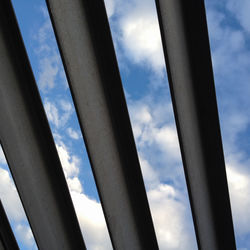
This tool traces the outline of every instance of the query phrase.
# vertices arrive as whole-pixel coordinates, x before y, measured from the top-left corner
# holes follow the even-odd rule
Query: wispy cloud
[[[25,216],[20,200],[18,196],[17,191],[8,171],[2,168],[0,168],[0,186],[1,184],[0,190],[0,194],[1,200],[2,200],[7,212],[11,219],[17,222],[21,222],[25,217]]]
[[[15,230],[18,238],[19,237],[25,244],[25,245],[29,247],[29,249],[37,249],[36,245],[34,244],[34,240],[32,232],[29,226],[22,224],[18,224],[15,228]]]
[[[105,5],[108,17],[111,18],[115,11],[115,0],[105,0]]]
[[[100,202],[99,202],[94,199],[87,196],[85,192],[80,179],[79,176],[81,160],[75,155],[70,152],[66,146],[62,141],[57,141],[57,148],[58,152],[69,188],[76,212],[88,249],[94,249],[103,250],[112,249],[111,243],[109,237],[102,209]]]
[[[81,136],[80,132],[75,130],[70,127],[68,129],[67,127],[67,132],[70,138],[77,140],[81,138]]]
[[[181,162],[180,153],[177,135],[174,123],[171,103],[163,102],[163,100],[154,101],[154,98],[144,98],[137,101],[129,100],[129,107],[134,133],[138,148],[143,175],[147,190],[148,197],[160,249],[195,249],[196,245],[189,204],[188,205],[187,193],[183,191],[185,187],[184,175]]]
[[[34,32],[33,38],[34,44],[34,51],[37,55],[39,59],[38,62],[38,72],[37,76],[38,82],[40,88],[43,92],[47,92],[55,87],[59,85],[64,85],[64,87],[67,87],[66,80],[62,64],[59,53],[57,47],[55,38],[53,33],[53,29],[47,12],[44,8],[40,8],[43,15],[44,21],[42,25],[38,30]]]
[[[226,6],[230,12],[232,12],[234,16],[238,21],[239,23],[246,32],[250,32],[250,18],[249,14],[250,6],[250,2],[247,0],[239,0],[241,1],[234,0],[230,0],[226,2]]]
[[[48,119],[57,129],[62,128],[66,125],[74,111],[72,104],[68,101],[61,99],[57,101],[49,101],[49,99],[47,97],[44,102],[44,106],[47,116]]]
[[[163,76],[165,62],[164,61],[158,21],[155,7],[154,2],[149,0],[143,1],[136,0],[124,2],[118,0],[116,3],[117,6],[116,11],[117,13],[115,21],[112,21],[113,27],[114,38],[115,42],[119,44],[117,47],[122,48],[119,52],[129,59],[132,63],[140,65],[142,67],[146,67],[147,69],[161,77]]]
[[[173,186],[165,184],[159,184],[156,188],[148,191],[148,196],[157,235],[160,249],[196,249],[196,243],[193,236],[193,229],[192,225],[191,218],[187,216],[187,206],[183,200],[182,194],[176,189]]]
[[[9,171],[5,170],[9,168],[7,168],[5,158],[0,164],[0,197],[9,220],[15,226],[12,228],[18,240],[28,247],[32,249],[37,249],[33,236],[26,218],[25,213],[12,178],[11,177]]]
[[[1,146],[0,144],[0,164],[6,163],[5,157]]]

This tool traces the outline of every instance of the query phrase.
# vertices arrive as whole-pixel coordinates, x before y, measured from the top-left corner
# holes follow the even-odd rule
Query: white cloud
[[[114,14],[115,10],[115,1],[113,0],[105,0],[105,5],[107,13],[108,18],[109,18]]]
[[[208,25],[210,38],[210,42],[212,50],[213,68],[214,66],[215,80],[218,99],[219,109],[224,111],[220,114],[227,117],[222,119],[222,123],[232,115],[238,114],[242,114],[249,117],[250,111],[248,108],[250,103],[249,100],[250,91],[249,82],[249,63],[250,51],[247,45],[249,38],[245,31],[236,25],[231,25],[231,23],[235,21],[219,8],[213,6],[208,8],[207,13]]]
[[[59,100],[59,105],[58,105],[54,102],[52,102],[47,99],[45,99],[44,104],[44,106],[48,120],[57,128],[60,128],[66,125],[70,118],[73,113],[73,108],[71,103],[67,101],[63,100]]]
[[[69,187],[70,190],[78,193],[82,193],[83,191],[82,185],[78,177],[75,177],[71,178],[67,178],[67,183]]]
[[[67,127],[67,132],[69,136],[73,139],[77,140],[81,138],[81,136],[80,132],[79,132],[75,130],[70,127],[68,129]]]
[[[43,25],[37,30],[33,30],[33,39],[35,43],[34,50],[35,54],[39,57],[38,64],[38,72],[35,71],[39,87],[45,93],[50,90],[57,86],[61,85],[62,82],[65,87],[67,87],[67,83],[62,64],[58,50],[56,40],[55,41],[53,30],[50,19],[47,12],[47,9],[43,8],[41,10],[42,14],[43,12],[44,21]]]
[[[79,165],[80,159],[76,156],[71,156],[66,147],[62,142],[60,142],[56,144],[56,145],[58,153],[66,178],[70,178],[75,177],[79,174]]]
[[[135,1],[123,2],[120,1],[117,5],[116,11],[118,14],[117,16],[118,20],[116,24],[117,29],[115,33],[115,38],[119,37],[118,40],[119,44],[121,45],[124,52],[124,56],[128,57],[132,62],[144,66],[146,66],[158,75],[161,76],[163,75],[163,69],[165,64],[164,59],[160,35],[159,27],[154,2],[148,0],[144,1],[134,0]]]
[[[80,171],[79,167],[80,163],[80,159],[68,151],[68,149],[64,143],[60,141],[57,141],[57,149],[62,165],[74,205],[76,212],[86,243],[88,249],[93,250],[101,250],[112,249],[107,229],[106,224],[100,203],[93,199],[92,199],[85,194],[80,180],[78,176]]]
[[[59,122],[59,113],[57,108],[53,103],[48,101],[49,100],[45,100],[44,105],[44,106],[48,120],[52,123],[57,127],[59,127],[60,123]]]
[[[190,216],[187,212],[189,209],[178,192],[174,187],[166,184],[159,184],[158,187],[152,190],[148,191],[148,197],[149,201],[156,232],[160,249],[168,250],[173,249],[197,249],[196,242],[194,236],[194,230],[192,225],[192,221]]]
[[[143,158],[142,154],[140,154],[139,157],[141,167],[146,188],[149,190],[158,186],[160,182],[159,179],[158,173],[153,168],[146,159]]]
[[[242,27],[248,32],[250,32],[250,17],[249,13],[250,7],[250,1],[246,0],[231,0],[227,1],[227,6],[228,10],[230,10],[238,20]]]
[[[250,122],[248,115],[247,117],[247,112],[243,112],[241,111],[237,112],[237,110],[230,110],[232,111],[228,113],[230,114],[224,115],[224,120],[222,120],[222,128],[224,145],[226,156],[226,158],[230,159],[231,157],[236,158],[236,154],[241,154],[244,152],[240,152],[238,143],[240,143],[241,139],[240,135],[246,132]]]
[[[33,249],[31,250],[37,249],[32,232],[29,226],[23,225],[24,224],[19,224],[15,227],[15,231],[17,235],[17,236],[21,241],[25,243],[25,245],[29,247],[29,249]]]
[[[156,233],[160,249],[197,249],[190,208],[188,204],[187,193],[182,194],[185,187],[183,171],[181,164],[180,154],[178,140],[174,124],[171,104],[167,102],[164,97],[164,105],[162,100],[155,101],[151,98],[145,98],[135,101],[129,100],[129,109],[134,133],[140,158],[140,162],[145,183]],[[174,184],[165,184],[169,181]]]
[[[43,25],[41,26],[39,30],[34,32],[34,39],[38,44],[36,48],[35,49],[35,53],[40,56],[39,64],[38,83],[42,90],[46,91],[48,89],[52,89],[55,85],[56,77],[59,72],[59,66],[60,58],[55,48],[55,46],[51,46],[51,41],[52,37],[51,34],[53,34],[53,30],[48,16],[45,16],[45,21]]]
[[[181,161],[179,145],[178,139],[173,117],[172,105],[166,99],[156,98],[156,100],[152,100],[151,98],[145,98],[135,101],[129,100],[129,110],[134,134],[138,150],[141,158],[154,166],[154,170],[159,179],[164,182],[172,178],[181,183],[183,183],[183,171]]]
[[[26,218],[25,213],[23,208],[19,197],[14,183],[8,171],[4,169],[0,168],[0,198],[4,207],[5,211],[12,226],[14,225],[14,232],[17,236],[20,242],[29,247],[32,247],[32,249],[37,249],[36,246],[34,239]]]
[[[194,230],[192,221],[191,216],[191,212],[188,203],[186,193],[185,195],[176,189],[173,185],[165,184],[161,182],[159,176],[159,172],[149,164],[149,162],[142,158],[140,158],[141,165],[144,179],[147,189],[147,193],[154,224],[158,242],[160,249],[168,250],[173,249],[196,249],[196,242],[194,234]]]
[[[5,164],[6,162],[6,161],[2,148],[0,144],[0,164]]]
[[[21,203],[15,186],[7,170],[0,168],[0,197],[4,205],[6,212],[11,219],[17,222],[21,222],[25,218],[25,214]]]
[[[40,63],[40,71],[38,81],[38,83],[42,90],[45,90],[46,88],[50,89],[54,87],[55,85],[56,77],[59,71],[59,65],[58,67],[59,60],[59,56],[56,54],[45,58],[41,58]]]
[[[60,120],[60,122],[63,126],[64,125],[67,123],[74,111],[72,104],[68,101],[62,100],[59,101],[62,112]]]
[[[162,151],[166,152],[173,157],[180,160],[180,152],[178,140],[177,133],[175,126],[172,124],[169,125],[169,124],[159,128],[155,129],[155,131],[153,131],[153,134],[155,139],[155,143],[158,144]]]
[[[88,249],[95,250],[105,250],[112,249],[111,243],[109,237],[105,221],[100,203],[86,196],[85,194],[72,191],[71,194],[75,208],[86,243]]]
[[[180,161],[180,153],[178,139],[176,129],[173,124],[169,123],[162,126],[157,125],[153,122],[151,123],[144,123],[144,128],[141,130],[140,137],[138,137],[138,143],[141,148],[148,147],[154,147],[154,149],[156,149],[160,152],[167,154],[169,158],[169,160],[176,161]],[[137,128],[138,130],[138,126],[136,126]]]
[[[63,110],[69,112],[71,112],[73,108],[71,103],[62,99],[60,101],[60,105]]]
[[[237,165],[233,167],[234,166],[227,165],[227,175],[229,186],[232,210],[237,233],[242,235],[250,233],[249,223],[250,221],[250,215],[249,211],[250,203],[250,174],[239,169]]]

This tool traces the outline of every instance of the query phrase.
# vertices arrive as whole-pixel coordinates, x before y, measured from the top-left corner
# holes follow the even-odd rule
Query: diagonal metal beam
[[[0,140],[12,174],[29,221],[39,249],[60,249],[77,250],[85,248],[80,229],[73,206],[64,175],[44,110],[23,43],[11,4],[9,0],[1,0],[0,3],[0,111]]]
[[[214,249],[236,249],[228,189],[218,115],[214,83],[204,3],[203,0],[191,0],[187,1],[179,0],[156,0],[158,15],[168,74],[169,81],[182,156],[191,205],[198,245],[199,249],[203,249],[207,250]]]
[[[99,0],[76,0],[72,1],[62,0],[48,0],[47,2],[63,61],[79,120],[87,148],[104,212],[114,249],[158,249],[157,243],[146,194],[137,154],[118,68],[105,9],[104,2]]]
[[[3,241],[0,237],[0,250],[5,250],[5,247],[3,243]]]
[[[1,200],[0,201],[0,250],[19,250],[19,248],[14,235],[13,233],[10,225],[6,214],[3,206]]]

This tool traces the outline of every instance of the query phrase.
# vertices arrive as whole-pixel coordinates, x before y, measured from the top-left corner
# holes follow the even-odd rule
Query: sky
[[[154,0],[105,0],[106,6],[129,112],[156,233],[160,249],[167,250],[178,249],[192,250],[197,248],[177,136],[160,36]],[[205,0],[217,98],[232,210],[237,245],[237,249],[244,250],[250,249],[250,127],[250,2],[246,0]],[[41,0],[28,1],[12,0],[25,44],[54,138],[87,248],[91,250],[101,250],[112,249],[95,184],[75,112],[67,82],[48,14],[45,1]],[[37,249],[35,242],[3,155],[0,150],[0,196],[21,249]]]

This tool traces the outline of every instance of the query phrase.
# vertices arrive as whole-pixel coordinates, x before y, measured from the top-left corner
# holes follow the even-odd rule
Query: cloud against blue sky
[[[168,85],[154,0],[105,0],[126,97],[148,197],[160,249],[197,249],[177,136]],[[206,0],[208,24],[218,103],[232,208],[238,249],[250,249],[250,146],[250,69],[250,4],[248,0]],[[13,1],[28,53],[54,137],[75,208],[83,234],[88,249],[112,249],[105,222],[77,120],[62,64],[45,4],[42,0],[32,1],[18,1]],[[0,150],[0,194],[17,238],[22,249],[36,249],[34,241],[14,185]]]

